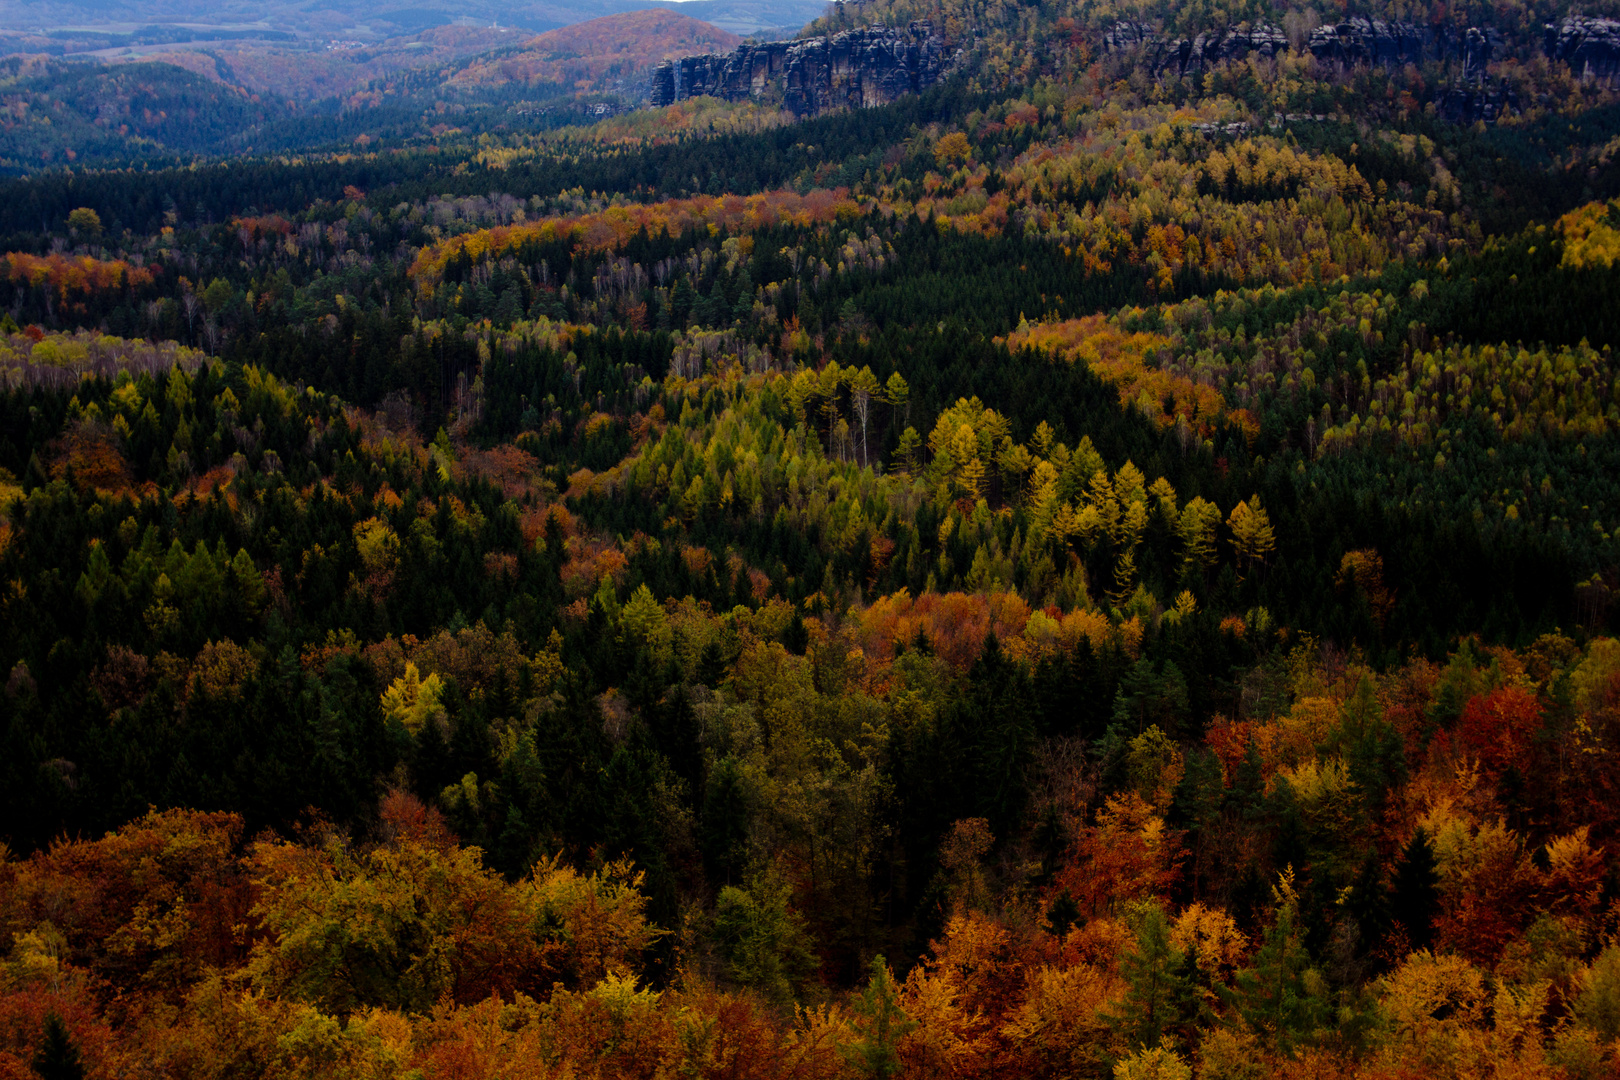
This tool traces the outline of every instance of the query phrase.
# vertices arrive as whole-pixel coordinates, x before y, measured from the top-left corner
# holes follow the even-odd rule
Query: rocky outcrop
[[[1238,29],[1223,33],[1200,34],[1193,38],[1162,38],[1145,24],[1138,22],[1120,22],[1104,35],[1103,44],[1106,52],[1142,51],[1142,65],[1153,74],[1191,75],[1200,73],[1216,63],[1245,59],[1252,54],[1273,58],[1288,48],[1288,39],[1279,28],[1262,24],[1249,29]]]
[[[1482,121],[1488,124],[1494,123],[1505,114],[1519,111],[1519,103],[1517,93],[1510,82],[1505,78],[1495,82],[1485,78],[1475,82],[1454,83],[1441,92],[1437,103],[1440,114],[1451,122],[1464,124]]]
[[[1461,30],[1357,17],[1313,29],[1301,45],[1320,65],[1343,71],[1379,67],[1393,71],[1410,64],[1443,63],[1448,69],[1446,81],[1436,91],[1435,103],[1441,115],[1456,123],[1492,122],[1519,108],[1516,93],[1507,79],[1493,80],[1487,73],[1492,60],[1508,55],[1522,56],[1536,48],[1536,42],[1508,42],[1493,28],[1471,27]],[[1162,37],[1142,22],[1122,21],[1103,34],[1104,52],[1135,55],[1135,64],[1155,76],[1196,76],[1217,63],[1257,55],[1273,58],[1291,48],[1283,32],[1263,24],[1248,30],[1203,34],[1191,39]],[[1550,59],[1567,62],[1579,77],[1620,85],[1620,21],[1574,17],[1546,27],[1543,50]]]
[[[1497,30],[1487,27],[1454,28],[1355,17],[1335,24],[1316,27],[1302,44],[1318,62],[1344,70],[1373,67],[1395,70],[1408,64],[1445,63],[1463,85],[1447,92],[1448,97],[1460,102],[1459,90],[1477,104],[1457,107],[1464,113],[1481,119],[1499,100],[1502,91],[1486,86],[1487,65],[1510,51],[1522,58],[1537,47],[1535,42],[1519,42],[1513,51]],[[1141,22],[1120,21],[1102,35],[1104,52],[1139,54],[1139,65],[1155,75],[1195,75],[1216,63],[1257,55],[1273,57],[1289,49],[1289,41],[1280,29],[1266,25],[1183,38],[1166,38]],[[1579,77],[1620,85],[1620,21],[1572,16],[1546,27],[1542,49],[1548,58],[1567,63]]]
[[[1492,29],[1470,27],[1459,33],[1448,27],[1437,28],[1402,22],[1352,18],[1335,25],[1316,27],[1305,46],[1318,61],[1343,68],[1380,67],[1390,70],[1431,61],[1460,63],[1464,79],[1480,78],[1493,55],[1500,47],[1500,36]]]
[[[1379,66],[1391,69],[1432,60],[1461,60],[1466,78],[1482,73],[1500,43],[1494,31],[1471,28],[1461,33],[1408,23],[1352,18],[1337,24],[1315,28],[1303,46],[1320,62],[1344,68]],[[1280,28],[1264,24],[1184,38],[1164,38],[1140,22],[1120,22],[1102,36],[1105,52],[1141,52],[1141,64],[1155,75],[1194,75],[1218,63],[1245,59],[1251,56],[1274,57],[1290,49],[1288,38]]]
[[[1620,83],[1620,21],[1593,18],[1571,17],[1556,26],[1546,25],[1545,51],[1549,58],[1566,62],[1579,77],[1611,83]]]
[[[937,82],[942,68],[942,44],[927,21],[918,21],[901,31],[885,27],[861,28],[826,37],[742,45],[733,53],[692,56],[661,64],[654,72],[651,97],[654,107],[705,94],[731,101],[780,96],[785,108],[801,116],[839,108],[858,108],[887,103],[902,95],[923,90]]]

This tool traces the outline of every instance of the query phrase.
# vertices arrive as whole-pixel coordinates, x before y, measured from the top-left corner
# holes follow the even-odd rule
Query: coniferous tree
[[[1419,827],[1406,846],[1396,867],[1391,898],[1391,911],[1394,918],[1405,928],[1410,946],[1414,949],[1428,948],[1433,938],[1433,924],[1439,909],[1439,875],[1433,846],[1426,832]]]
[[[1132,1049],[1157,1046],[1166,1035],[1184,1037],[1196,1015],[1196,993],[1187,956],[1171,942],[1169,925],[1163,909],[1155,903],[1141,909],[1133,948],[1121,959],[1121,973],[1129,987],[1119,1009],[1110,1015],[1110,1023]]]
[[[1236,976],[1235,1005],[1247,1024],[1265,1041],[1284,1053],[1311,1036],[1319,1025],[1324,1005],[1322,983],[1302,942],[1298,924],[1298,902],[1287,894],[1277,909],[1271,926],[1267,929],[1249,967],[1240,970]]]
[[[83,1080],[86,1073],[80,1050],[59,1014],[53,1011],[47,1014],[44,1023],[41,1042],[31,1062],[33,1071],[44,1080]]]
[[[882,954],[874,957],[870,966],[870,975],[865,988],[853,1004],[854,1026],[859,1038],[849,1045],[845,1053],[863,1076],[886,1080],[900,1071],[901,1065],[898,1049],[899,1041],[918,1025],[901,1008],[898,989]]]

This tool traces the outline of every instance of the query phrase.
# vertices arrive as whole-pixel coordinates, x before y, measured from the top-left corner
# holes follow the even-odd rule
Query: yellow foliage
[[[1249,943],[1233,919],[1226,911],[1207,907],[1196,902],[1187,907],[1174,921],[1171,928],[1171,942],[1178,949],[1194,958],[1199,968],[1218,982],[1225,982],[1237,968],[1248,949]]]
[[[1430,837],[1442,881],[1447,888],[1460,888],[1480,869],[1514,864],[1518,858],[1520,847],[1517,836],[1499,819],[1479,822],[1459,806],[1453,798],[1439,799],[1420,819],[1419,824]]]
[[[1233,534],[1234,546],[1239,556],[1247,562],[1262,561],[1275,548],[1275,536],[1267,514],[1260,504],[1257,494],[1247,502],[1239,502],[1227,520]]]
[[[374,517],[354,525],[353,532],[362,563],[370,574],[384,576],[391,574],[397,562],[400,544],[398,535],[388,523],[378,518]]]
[[[1199,1074],[1202,1080],[1259,1080],[1266,1075],[1266,1064],[1257,1038],[1247,1030],[1217,1025],[1206,1034],[1200,1046],[1199,1059]]]
[[[442,722],[446,716],[440,702],[445,685],[436,673],[430,673],[425,680],[421,678],[419,670],[413,662],[407,662],[404,671],[381,696],[380,703],[386,717],[397,720],[414,734],[428,721]]]
[[[640,890],[644,875],[627,860],[614,860],[587,876],[562,863],[560,855],[539,861],[525,886],[528,904],[539,924],[556,928],[550,947],[555,955],[549,960],[552,967],[586,983],[617,979],[604,992],[623,1002],[651,992],[635,991],[635,967],[642,953],[660,934],[646,919],[646,897]]]
[[[1408,1051],[1432,1066],[1455,1061],[1461,1035],[1484,1019],[1486,1001],[1484,973],[1459,956],[1449,954],[1437,956],[1425,950],[1412,955],[1384,981],[1381,1003],[1390,1028],[1391,1048]]]
[[[1355,785],[1343,760],[1336,757],[1324,760],[1312,757],[1293,768],[1284,767],[1279,770],[1279,778],[1286,779],[1304,816],[1314,826],[1332,835],[1344,835],[1343,830],[1348,830],[1354,813]]]
[[[1105,316],[1097,315],[1078,319],[1023,325],[1004,340],[1013,353],[1025,348],[1046,352],[1071,364],[1082,363],[1101,378],[1118,388],[1121,405],[1138,407],[1158,423],[1172,427],[1180,418],[1207,436],[1226,410],[1218,390],[1160,369],[1160,354],[1170,347],[1170,339],[1157,334],[1126,331]],[[1167,398],[1174,402],[1168,413],[1163,404]]]
[[[916,1024],[902,1039],[898,1049],[908,1068],[918,1075],[967,1075],[973,1072],[985,1050],[985,1022],[981,1013],[965,1009],[960,1002],[958,989],[953,980],[932,970],[926,965],[919,965],[912,970],[901,990],[901,1007]]]
[[[972,148],[965,134],[959,131],[953,131],[941,137],[935,145],[934,152],[936,163],[943,167],[951,163],[966,161],[972,157]]]
[[[1577,706],[1584,709],[1592,706],[1594,697],[1611,675],[1620,672],[1620,641],[1613,638],[1601,637],[1593,640],[1589,645],[1586,656],[1572,671],[1570,679]]]
[[[1113,1072],[1115,1080],[1192,1080],[1193,1074],[1192,1070],[1174,1049],[1172,1041],[1167,1037],[1159,1047],[1138,1049],[1116,1063]]]
[[[1557,226],[1564,238],[1564,248],[1561,265],[1576,269],[1611,267],[1620,256],[1620,199],[1607,202],[1593,202],[1568,213],[1559,219]]]
[[[1001,1027],[1001,1035],[1036,1064],[1041,1075],[1082,1075],[1092,1071],[1113,1040],[1104,1017],[1124,991],[1122,980],[1086,963],[1067,968],[1042,967],[1032,974],[1023,1003]]]
[[[638,643],[657,650],[665,641],[667,634],[667,620],[663,606],[656,601],[647,585],[643,582],[625,604],[621,613],[621,622],[626,633]]]

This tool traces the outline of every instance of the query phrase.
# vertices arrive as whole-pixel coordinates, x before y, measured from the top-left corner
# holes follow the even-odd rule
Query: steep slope
[[[664,59],[699,53],[731,52],[741,43],[741,37],[712,25],[666,9],[652,9],[595,19],[541,34],[514,51],[502,51],[474,60],[450,78],[451,85],[467,88],[500,86],[511,83],[563,82],[586,90],[637,76]]]
[[[115,159],[126,156],[226,152],[250,145],[253,131],[264,122],[286,114],[280,107],[257,100],[241,87],[228,86],[167,63],[136,63],[107,67],[11,58],[0,63],[0,99],[5,111],[0,123],[0,167],[9,171],[89,159]]]

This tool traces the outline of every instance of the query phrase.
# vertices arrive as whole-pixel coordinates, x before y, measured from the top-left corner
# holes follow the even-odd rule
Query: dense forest
[[[223,158],[169,168],[63,169],[3,182],[0,232],[0,1077],[560,1077],[1612,1077],[1620,1066],[1620,758],[1620,84],[1504,48],[1488,73],[1522,88],[1492,123],[1447,118],[1448,60],[1391,68],[1324,65],[1303,48],[1155,75],[1099,37],[1123,16],[1173,31],[1270,19],[1308,33],[1317,14],[1238,5],[1110,7],[872,0],[814,27],[931,17],[961,49],[944,84],[883,106],[791,123],[768,103],[695,100],[584,124],[444,132],[360,151]],[[1567,15],[1549,4],[1364,13],[1507,30]],[[237,95],[187,137],[232,138],[271,107]]]

